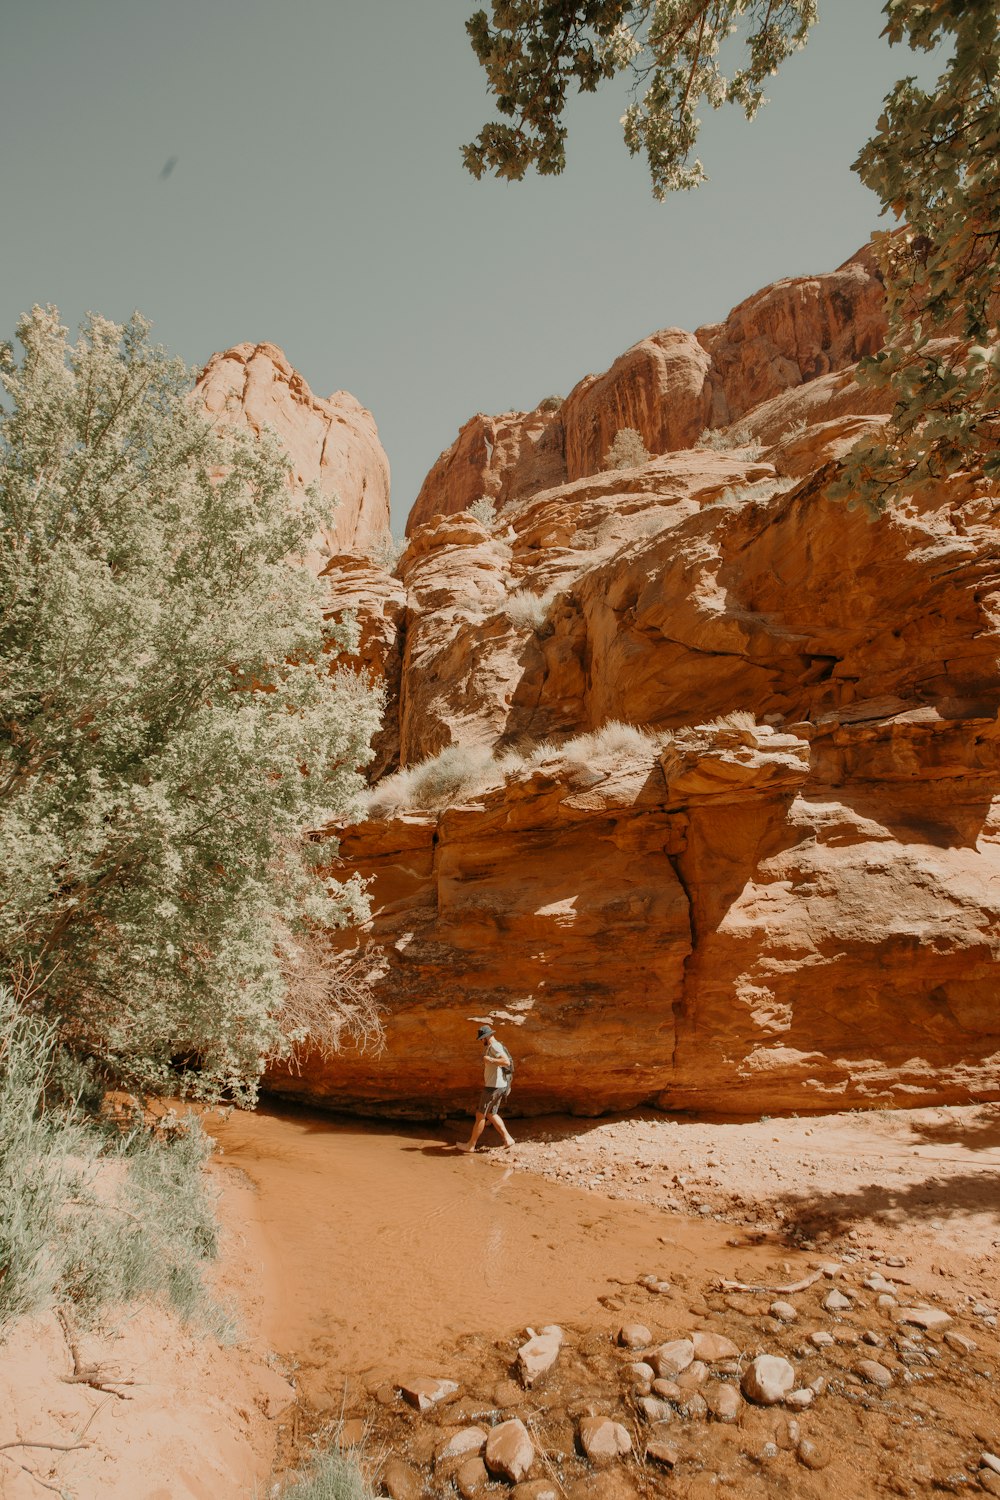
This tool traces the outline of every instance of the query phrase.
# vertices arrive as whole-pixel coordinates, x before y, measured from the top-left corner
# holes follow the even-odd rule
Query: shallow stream
[[[725,1245],[732,1226],[669,1215],[647,1205],[616,1201],[514,1170],[499,1149],[464,1157],[450,1144],[418,1127],[340,1120],[318,1112],[264,1107],[254,1112],[205,1119],[226,1163],[252,1180],[261,1242],[264,1333],[273,1349],[296,1365],[303,1397],[313,1407],[337,1407],[359,1378],[366,1386],[415,1373],[445,1374],[446,1351],[467,1334],[508,1335],[515,1329],[556,1322],[612,1325],[616,1314],[597,1301],[650,1270],[670,1277],[726,1273],[734,1252]]]

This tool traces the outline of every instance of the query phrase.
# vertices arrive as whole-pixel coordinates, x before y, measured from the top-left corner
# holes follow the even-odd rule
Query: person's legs
[[[515,1143],[513,1138],[509,1133],[505,1124],[502,1120],[498,1113],[494,1112],[488,1116],[488,1123],[493,1124],[503,1138],[505,1145],[512,1147]]]
[[[477,1112],[471,1134],[468,1142],[460,1143],[458,1149],[464,1152],[469,1153],[474,1151],[485,1126],[486,1122],[486,1116]]]

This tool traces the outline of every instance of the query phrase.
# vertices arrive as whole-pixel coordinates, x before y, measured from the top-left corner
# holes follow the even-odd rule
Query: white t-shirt
[[[489,1043],[484,1053],[484,1087],[492,1089],[506,1085],[507,1080],[505,1069],[510,1062],[510,1056],[506,1049],[495,1038],[491,1038]]]

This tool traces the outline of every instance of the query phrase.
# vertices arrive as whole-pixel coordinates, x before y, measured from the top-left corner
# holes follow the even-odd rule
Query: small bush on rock
[[[618,431],[604,458],[603,465],[604,470],[621,470],[641,467],[650,462],[652,455],[646,448],[638,431],[630,428],[625,428]]]
[[[545,624],[551,604],[556,595],[554,590],[541,595],[535,594],[528,590],[518,590],[508,596],[504,606],[505,613],[514,625],[527,626],[534,630],[538,630]]]
[[[497,520],[497,510],[494,502],[489,496],[482,496],[467,508],[469,513],[487,529],[491,529]]]

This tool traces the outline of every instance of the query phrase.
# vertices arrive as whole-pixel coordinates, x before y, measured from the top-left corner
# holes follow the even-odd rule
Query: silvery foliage
[[[906,227],[875,235],[875,251],[885,279],[889,334],[882,352],[861,362],[859,380],[894,392],[895,406],[883,440],[863,443],[850,458],[841,491],[878,511],[895,490],[920,488],[962,469],[1000,480],[1000,13],[994,0],[888,1],[885,10],[889,40],[923,52],[942,46],[948,59],[932,91],[919,88],[913,78],[902,78],[885,101],[877,130],[854,164],[862,179]]]
[[[652,455],[645,447],[640,432],[631,428],[623,428],[618,430],[605,455],[602,466],[606,470],[623,470],[641,467],[650,462]]]
[[[564,170],[566,128],[561,122],[570,88],[592,93],[602,81],[624,73],[632,79],[633,98],[621,120],[629,152],[646,155],[654,197],[662,200],[670,191],[695,187],[706,178],[701,161],[692,158],[700,127],[697,111],[703,103],[714,109],[733,102],[751,119],[764,101],[764,85],[791,53],[802,47],[817,15],[817,0],[493,0],[490,17],[481,9],[465,24],[474,50],[487,75],[498,112],[514,124],[489,123],[462,152],[466,167],[478,178],[487,170],[518,181],[532,165],[542,174],[556,174]],[[720,71],[719,51],[728,38],[739,34],[746,59],[729,78]]]
[[[190,372],[148,342],[148,325],[137,315],[124,327],[90,315],[73,346],[53,309],[33,309],[16,331],[24,353],[3,349],[5,403],[0,412],[0,976],[30,977],[31,1003],[57,1021],[61,1041],[132,1087],[175,1090],[177,1060],[195,1065],[185,1084],[200,1094],[251,1097],[266,1059],[288,1049],[279,1018],[297,932],[338,925],[365,915],[364,892],[356,881],[337,884],[320,867],[332,851],[302,836],[356,797],[379,714],[378,697],[353,673],[327,673],[319,586],[292,558],[303,553],[323,514],[317,499],[291,507],[278,445],[238,431],[217,434],[191,399]]]

